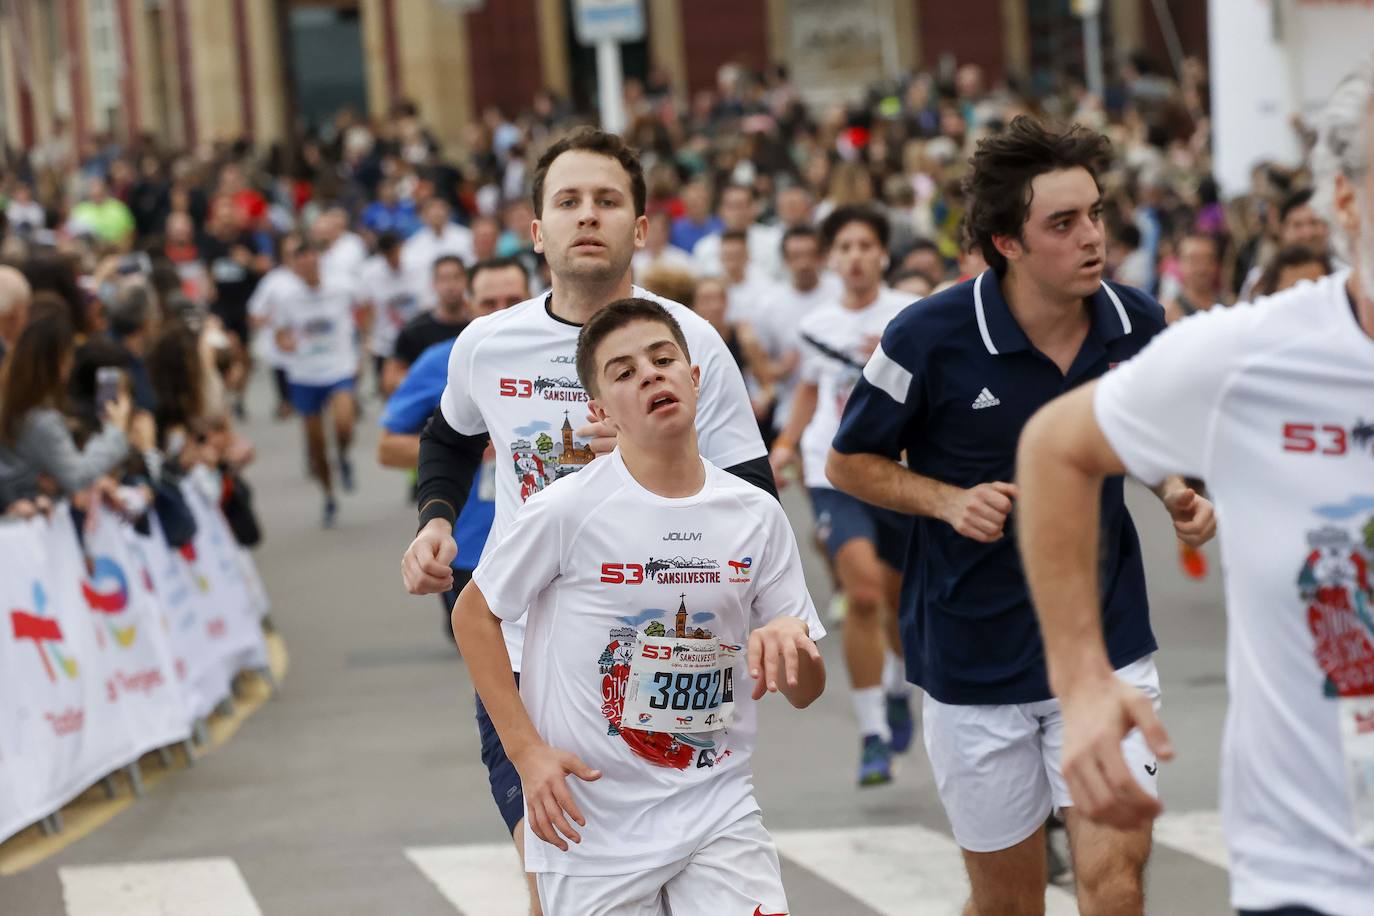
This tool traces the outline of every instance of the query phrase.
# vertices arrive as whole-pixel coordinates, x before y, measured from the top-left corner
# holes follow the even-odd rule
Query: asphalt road
[[[248,430],[260,452],[251,474],[267,539],[256,555],[292,662],[282,690],[228,744],[190,769],[174,773],[145,798],[94,833],[34,868],[0,880],[0,914],[98,916],[152,913],[237,915],[380,914],[495,916],[520,913],[519,878],[478,757],[471,691],[464,666],[445,636],[438,599],[409,598],[400,586],[399,558],[415,527],[403,476],[374,465],[376,401],[370,402],[354,455],[360,489],[343,500],[337,530],[319,528],[320,496],[305,477],[299,426],[266,419],[266,389],[259,380]],[[793,916],[957,914],[966,889],[920,741],[902,759],[895,784],[861,791],[854,786],[858,742],[844,683],[839,638],[824,640],[832,688],[814,707],[798,713],[781,702],[764,702],[755,768],[758,798],[781,848]],[[1145,545],[1164,694],[1164,714],[1180,756],[1160,771],[1166,808],[1149,874],[1148,913],[1181,916],[1227,913],[1224,854],[1216,836],[1217,762],[1224,707],[1224,619],[1215,551],[1209,580],[1197,584],[1181,575],[1164,513],[1152,495],[1133,487],[1131,502]],[[801,538],[816,604],[825,608],[830,586],[806,535]],[[1068,893],[1053,890],[1050,913],[1076,913]],[[787,501],[800,530],[809,532],[809,516],[790,494]]]

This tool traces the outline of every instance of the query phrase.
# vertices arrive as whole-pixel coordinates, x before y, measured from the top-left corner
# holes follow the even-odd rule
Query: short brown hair
[[[1031,184],[1036,177],[1049,172],[1081,167],[1087,170],[1096,183],[1099,173],[1110,163],[1111,143],[1105,136],[1079,125],[1064,127],[1048,125],[1029,116],[1021,115],[1013,119],[1005,130],[981,140],[972,159],[972,169],[964,183],[967,205],[965,229],[972,247],[977,247],[988,264],[1000,274],[1005,271],[1007,261],[993,243],[994,235],[1020,238],[1031,207]]]
[[[645,177],[637,153],[626,145],[620,135],[593,128],[582,128],[562,138],[549,147],[539,159],[532,180],[532,201],[536,218],[542,218],[544,185],[548,170],[556,159],[564,153],[574,151],[586,151],[615,159],[629,175],[636,216],[642,216],[646,213],[647,193]]]
[[[576,369],[584,390],[592,397],[597,397],[596,381],[599,368],[595,363],[595,351],[602,341],[613,332],[639,321],[659,323],[667,327],[687,360],[691,359],[689,349],[680,325],[672,315],[659,303],[643,298],[631,297],[614,301],[596,313],[581,329],[576,348]]]

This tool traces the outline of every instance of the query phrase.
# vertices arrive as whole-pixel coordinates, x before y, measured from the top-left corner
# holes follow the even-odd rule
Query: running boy
[[[700,377],[677,321],[658,303],[632,297],[613,303],[594,315],[580,331],[575,364],[595,416],[618,434],[617,449],[567,482],[532,495],[502,539],[483,559],[455,607],[453,625],[475,686],[522,781],[526,808],[525,860],[549,916],[629,912],[677,915],[787,911],[777,856],[753,795],[750,759],[756,736],[755,700],[779,691],[798,709],[809,705],[823,690],[826,670],[813,640],[825,635],[807,591],[795,540],[784,512],[771,495],[702,459],[695,426]],[[500,623],[527,616],[525,662],[518,691]],[[752,691],[733,693],[745,675],[754,682]]]

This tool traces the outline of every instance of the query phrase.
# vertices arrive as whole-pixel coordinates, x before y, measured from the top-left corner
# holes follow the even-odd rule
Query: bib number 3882
[[[686,733],[712,731],[728,725],[734,707],[733,680],[736,649],[712,639],[686,639],[642,637],[636,646],[628,680],[622,722],[625,727],[672,733]]]

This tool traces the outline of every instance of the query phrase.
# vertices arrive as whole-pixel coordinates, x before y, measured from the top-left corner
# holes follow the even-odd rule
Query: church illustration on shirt
[[[555,441],[547,432],[541,433],[532,440],[523,437],[511,443],[511,452],[514,469],[520,484],[521,503],[553,481],[580,470],[595,458],[595,453],[585,443],[580,444],[576,441],[567,411],[561,430],[561,441]]]

